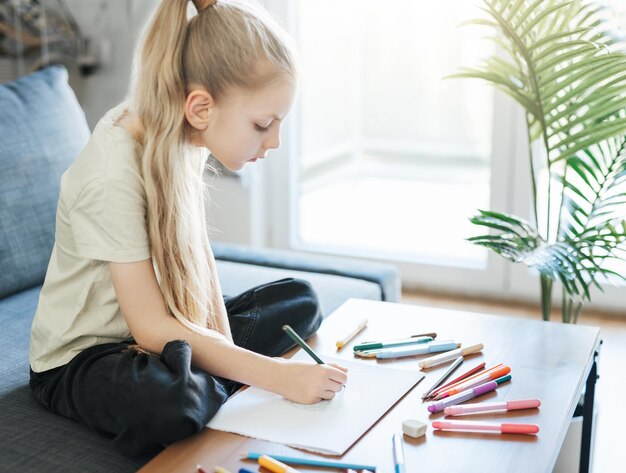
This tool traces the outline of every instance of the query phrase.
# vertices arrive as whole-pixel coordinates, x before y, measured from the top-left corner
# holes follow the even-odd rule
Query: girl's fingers
[[[333,365],[332,363],[328,365],[331,366],[344,372],[345,373],[349,372],[348,371],[348,368],[346,368],[340,365],[334,364]]]
[[[333,381],[334,381],[343,385],[346,383],[348,378],[345,372],[346,371],[333,370],[329,372],[329,378]]]
[[[335,392],[341,392],[344,386],[343,383],[337,382],[333,380],[328,380],[330,381],[326,388],[326,389]]]
[[[324,400],[330,400],[334,398],[336,394],[334,391],[330,391],[328,390],[323,392],[321,398]]]

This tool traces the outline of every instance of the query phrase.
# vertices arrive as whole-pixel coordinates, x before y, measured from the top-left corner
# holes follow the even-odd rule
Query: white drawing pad
[[[347,387],[332,400],[310,405],[302,405],[291,402],[274,393],[251,387],[231,397],[206,426],[215,429],[331,455],[342,455],[357,440],[409,390],[425,376],[418,371],[376,365],[374,361],[353,361],[323,356],[325,363],[336,363],[349,369]],[[292,359],[315,363],[302,349]]]

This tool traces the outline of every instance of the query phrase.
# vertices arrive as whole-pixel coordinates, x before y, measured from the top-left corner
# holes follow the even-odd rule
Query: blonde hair
[[[217,103],[234,88],[256,89],[280,78],[295,79],[295,68],[293,54],[286,34],[263,8],[253,3],[234,0],[222,0],[212,3],[188,20],[188,0],[162,0],[144,35],[142,48],[136,62],[129,107],[138,117],[142,130],[139,137],[142,152],[141,161],[148,208],[147,217],[153,261],[169,312],[187,326],[212,328],[227,333],[227,321],[213,256],[209,243],[204,205],[205,188],[202,177],[207,155],[189,144],[191,129],[184,116],[186,94],[191,84],[203,86]]]

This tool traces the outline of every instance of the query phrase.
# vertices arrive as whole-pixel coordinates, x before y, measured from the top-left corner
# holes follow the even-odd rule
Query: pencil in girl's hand
[[[321,359],[306,343],[289,325],[285,325],[281,328],[287,333],[287,335],[291,338],[306,352],[319,364],[325,364]]]

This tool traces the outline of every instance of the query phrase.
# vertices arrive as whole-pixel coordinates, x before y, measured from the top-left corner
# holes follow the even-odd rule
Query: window
[[[480,14],[479,7],[463,0],[428,2],[400,0],[384,6],[373,0],[328,0],[283,2],[275,0],[265,2],[287,24],[299,48],[301,76],[298,100],[283,132],[283,146],[264,165],[268,205],[266,239],[270,246],[392,262],[400,268],[405,288],[416,287],[475,294],[501,295],[538,299],[539,280],[525,269],[468,243],[465,239],[482,231],[467,220],[480,208],[514,213],[528,219],[530,207],[530,179],[524,117],[512,101],[480,81],[442,78],[490,54],[492,43],[482,38],[486,31],[473,26],[458,28],[459,24]],[[609,295],[609,305],[617,302],[617,296]]]

